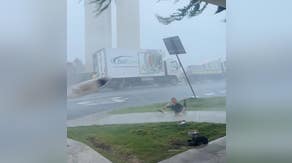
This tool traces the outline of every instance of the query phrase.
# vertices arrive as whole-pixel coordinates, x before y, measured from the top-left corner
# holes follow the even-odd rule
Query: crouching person
[[[166,109],[170,109],[175,113],[175,117],[179,124],[184,124],[187,122],[184,119],[184,114],[186,110],[186,108],[185,104],[183,105],[176,101],[178,100],[174,97],[172,98],[171,99],[170,103],[169,103],[165,106],[162,108],[164,109],[160,110],[164,112]]]

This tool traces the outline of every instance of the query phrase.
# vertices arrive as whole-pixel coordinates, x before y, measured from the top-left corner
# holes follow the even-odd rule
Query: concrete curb
[[[67,139],[67,150],[68,158],[67,163],[111,163],[111,162],[100,154],[95,151],[88,146],[82,143],[75,141],[71,139]]]

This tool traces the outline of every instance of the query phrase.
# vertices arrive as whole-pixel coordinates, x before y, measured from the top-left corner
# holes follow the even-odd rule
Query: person
[[[162,108],[163,109],[159,111],[163,112],[167,110],[165,109],[172,109],[170,110],[174,111],[176,119],[177,119],[179,124],[185,124],[186,122],[187,121],[183,120],[183,116],[185,112],[186,109],[185,102],[184,105],[180,104],[175,97],[172,97],[171,100],[171,102],[166,105]]]

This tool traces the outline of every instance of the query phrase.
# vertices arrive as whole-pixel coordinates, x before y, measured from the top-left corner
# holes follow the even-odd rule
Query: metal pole
[[[182,69],[187,81],[192,92],[194,96],[195,99],[196,97],[196,95],[191,84],[189,79],[186,73],[182,64],[178,55],[176,53],[176,56]]]

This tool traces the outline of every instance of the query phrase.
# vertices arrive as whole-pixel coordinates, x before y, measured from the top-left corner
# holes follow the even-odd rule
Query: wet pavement
[[[126,124],[145,123],[166,122],[170,122],[177,121],[177,118],[175,117],[173,112],[159,113],[161,112],[149,112],[145,113],[140,113],[118,114],[95,114],[72,120],[68,120],[67,122],[67,126],[69,127],[80,126],[99,125],[116,124]],[[188,111],[183,117],[184,120],[194,122],[200,122],[221,123],[226,123],[226,112],[224,111]]]
[[[188,86],[184,83],[180,83],[179,85],[173,86],[164,86],[156,87],[154,86],[150,87],[130,88],[122,90],[112,91],[108,91],[104,92],[102,91],[74,99],[69,99],[67,103],[67,119],[70,120],[101,112],[107,112],[124,108],[139,106],[143,106],[158,103],[166,102],[170,100],[170,98],[175,97],[178,99],[190,98],[192,94]],[[197,83],[192,85],[198,97],[205,97],[224,96],[226,95],[225,82],[221,81],[212,82]]]

